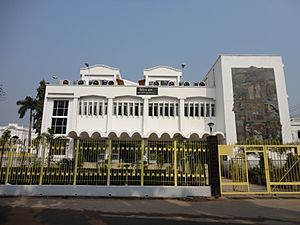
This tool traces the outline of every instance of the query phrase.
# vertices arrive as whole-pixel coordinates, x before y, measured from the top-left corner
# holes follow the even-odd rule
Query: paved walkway
[[[300,198],[287,198],[231,199],[227,198],[213,199],[128,199],[102,198],[80,198],[14,197],[8,198],[0,197],[0,224],[24,224],[36,225],[34,224],[65,225],[69,224],[76,225],[113,224],[124,224],[128,225],[133,224],[168,224],[172,225],[187,224],[300,224]]]

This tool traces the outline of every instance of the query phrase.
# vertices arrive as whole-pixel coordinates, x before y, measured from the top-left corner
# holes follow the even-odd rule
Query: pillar
[[[219,197],[221,195],[220,188],[220,183],[219,164],[218,145],[218,141],[217,136],[213,136],[211,135],[207,137],[208,159],[209,182],[209,183],[211,187],[211,195],[215,197]]]

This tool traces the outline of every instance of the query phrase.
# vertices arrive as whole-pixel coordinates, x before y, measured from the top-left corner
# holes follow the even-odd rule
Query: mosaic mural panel
[[[260,142],[267,142],[276,140],[282,142],[281,131],[281,127],[278,104],[274,71],[272,68],[262,68],[250,67],[248,68],[232,68],[232,75],[234,102],[233,110],[235,114],[237,137],[238,143],[245,143],[253,141]]]

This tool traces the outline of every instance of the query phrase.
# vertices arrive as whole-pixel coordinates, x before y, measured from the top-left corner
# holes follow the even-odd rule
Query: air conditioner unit
[[[190,82],[186,81],[184,82],[184,86],[190,86]]]
[[[93,80],[92,85],[99,85],[99,81],[97,80]]]
[[[155,86],[159,86],[160,85],[159,81],[154,81],[153,84]]]
[[[171,81],[167,84],[170,86],[174,86],[176,84],[172,81]]]
[[[108,80],[108,85],[114,85],[114,81],[110,80],[109,82]]]
[[[200,81],[202,82],[199,82],[199,86],[206,86],[205,82],[204,81]]]
[[[103,86],[108,85],[108,80],[100,80],[99,83],[100,81],[100,85],[105,85]]]
[[[62,85],[69,85],[70,83],[70,81],[68,80],[61,80],[60,83]]]
[[[161,86],[168,86],[170,81],[168,80],[160,80],[159,82]]]
[[[86,81],[84,80],[78,80],[77,84],[80,85],[85,85],[86,83]]]

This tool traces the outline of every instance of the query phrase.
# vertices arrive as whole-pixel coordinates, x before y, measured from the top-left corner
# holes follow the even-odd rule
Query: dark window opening
[[[163,116],[163,103],[160,103],[159,106],[159,115],[162,116]]]
[[[215,104],[211,104],[211,116],[214,117],[215,117]]]
[[[103,115],[103,103],[101,102],[99,102],[99,115]],[[116,114],[115,113],[115,115],[116,115]]]
[[[174,103],[171,103],[170,106],[170,116],[174,116]]]
[[[169,104],[167,104],[169,103],[165,104],[165,116],[169,116]]]
[[[158,116],[158,103],[154,103],[154,113],[153,111],[154,116]]]
[[[69,102],[65,100],[55,100],[54,103],[53,110],[53,114],[51,115],[56,116],[67,116],[68,112],[68,104]]]
[[[51,128],[53,129],[55,135],[56,134],[66,134],[67,118],[52,118]]]
[[[153,116],[153,103],[149,103],[149,108],[148,106],[149,113],[148,111],[149,116]]]
[[[118,104],[118,115],[122,115],[122,103],[120,101]]]
[[[127,116],[128,114],[128,103],[124,103],[124,115]]]
[[[206,117],[209,117],[210,115],[210,104],[206,104]]]
[[[194,105],[192,104],[190,104],[190,110],[189,114],[190,112],[190,117],[193,117],[194,115]]]
[[[201,108],[200,115],[202,117],[204,117],[204,104],[201,104]]]
[[[199,105],[197,102],[195,105],[195,117],[199,117]]]
[[[180,104],[176,103],[176,116],[180,115],[179,114],[179,105]]]
[[[188,104],[186,104],[188,103],[184,104],[184,116],[186,116],[187,118],[188,114]]]
[[[97,115],[97,102],[94,102],[94,115]]]
[[[133,116],[133,103],[129,103],[129,115],[132,116]]]
[[[137,103],[135,103],[135,116],[138,116],[139,114],[139,104]]]

